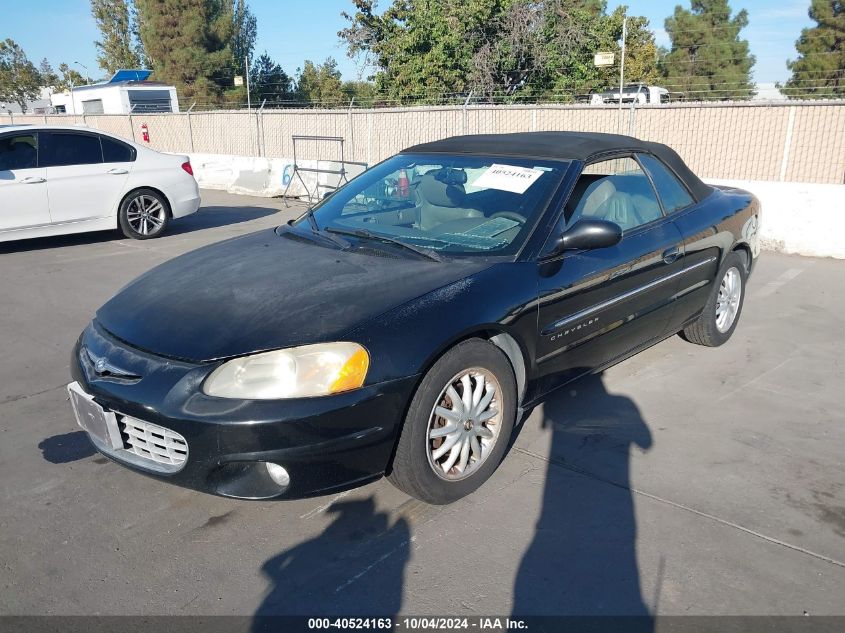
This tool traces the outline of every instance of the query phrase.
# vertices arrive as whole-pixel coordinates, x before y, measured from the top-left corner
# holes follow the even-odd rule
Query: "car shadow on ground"
[[[278,213],[278,209],[272,207],[252,206],[236,207],[209,206],[200,208],[198,212],[184,217],[171,220],[162,238],[252,221]],[[0,242],[0,254],[34,251],[63,247],[107,243],[127,239],[117,230],[101,231]]]
[[[651,432],[631,399],[606,392],[601,375],[588,377],[560,390],[543,404],[542,426],[552,434],[546,469],[541,512],[537,517],[533,537],[516,569],[502,569],[503,579],[513,579],[512,615],[635,616],[619,623],[626,630],[651,631],[654,626],[641,590],[636,555],[636,523],[629,475],[631,450],[647,450],[652,445]],[[373,497],[364,500],[335,502],[327,511],[336,518],[321,534],[278,554],[261,567],[271,586],[255,616],[253,631],[273,629],[273,615],[397,615],[402,607],[406,563],[410,559],[412,536],[407,522],[377,511]],[[473,588],[431,587],[430,591],[454,594]],[[492,498],[485,501],[491,512],[509,512]],[[475,548],[455,548],[469,559],[482,554]],[[480,530],[496,528],[494,519],[489,526],[475,526]],[[536,415],[527,424],[535,423]]]
[[[0,254],[20,253],[33,251],[46,250],[63,247],[99,244],[125,239],[123,235],[116,230],[112,231],[100,231],[45,237],[0,242]]]
[[[41,441],[38,445],[44,459],[52,464],[64,464],[80,460],[95,455],[96,451],[83,430],[52,436]]]
[[[202,206],[198,212],[172,221],[165,235],[176,235],[252,221],[278,213],[280,210],[272,207],[256,206],[242,206],[237,208],[222,206]]]

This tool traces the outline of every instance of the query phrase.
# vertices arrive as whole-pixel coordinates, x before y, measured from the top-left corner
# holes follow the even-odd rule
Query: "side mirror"
[[[584,218],[578,221],[561,235],[557,242],[554,253],[558,254],[567,250],[586,250],[610,247],[619,243],[622,237],[622,229],[618,224],[604,220]]]

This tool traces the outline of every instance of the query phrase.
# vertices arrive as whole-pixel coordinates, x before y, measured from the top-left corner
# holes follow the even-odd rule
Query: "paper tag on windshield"
[[[473,187],[484,188],[489,188],[522,194],[545,172],[541,170],[500,164],[493,164],[473,183]]]

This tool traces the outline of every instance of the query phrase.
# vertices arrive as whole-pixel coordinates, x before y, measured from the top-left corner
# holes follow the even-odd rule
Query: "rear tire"
[[[689,342],[705,346],[714,347],[724,344],[732,335],[740,318],[745,296],[745,286],[747,277],[745,256],[733,251],[724,261],[703,311],[697,319],[683,330],[683,337]]]
[[[412,399],[399,440],[389,481],[399,489],[416,498],[432,504],[450,503],[474,491],[489,478],[501,462],[511,437],[516,413],[516,385],[513,370],[507,358],[495,345],[480,339],[470,339],[457,345],[445,353],[424,376]]]
[[[170,215],[169,206],[166,199],[159,193],[151,189],[144,188],[136,190],[127,195],[120,206],[118,218],[121,231],[126,237],[140,240],[156,238],[163,234],[168,224]]]

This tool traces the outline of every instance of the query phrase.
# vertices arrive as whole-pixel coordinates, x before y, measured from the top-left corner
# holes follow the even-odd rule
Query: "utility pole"
[[[251,97],[250,93],[249,72],[249,54],[247,50],[245,57],[245,72],[247,95],[248,107],[248,111],[252,110],[251,109]]]
[[[619,112],[620,128],[621,124],[624,80],[624,68],[626,47],[627,27],[627,17],[623,18],[622,31],[621,60],[620,58],[620,78],[619,101]]]

